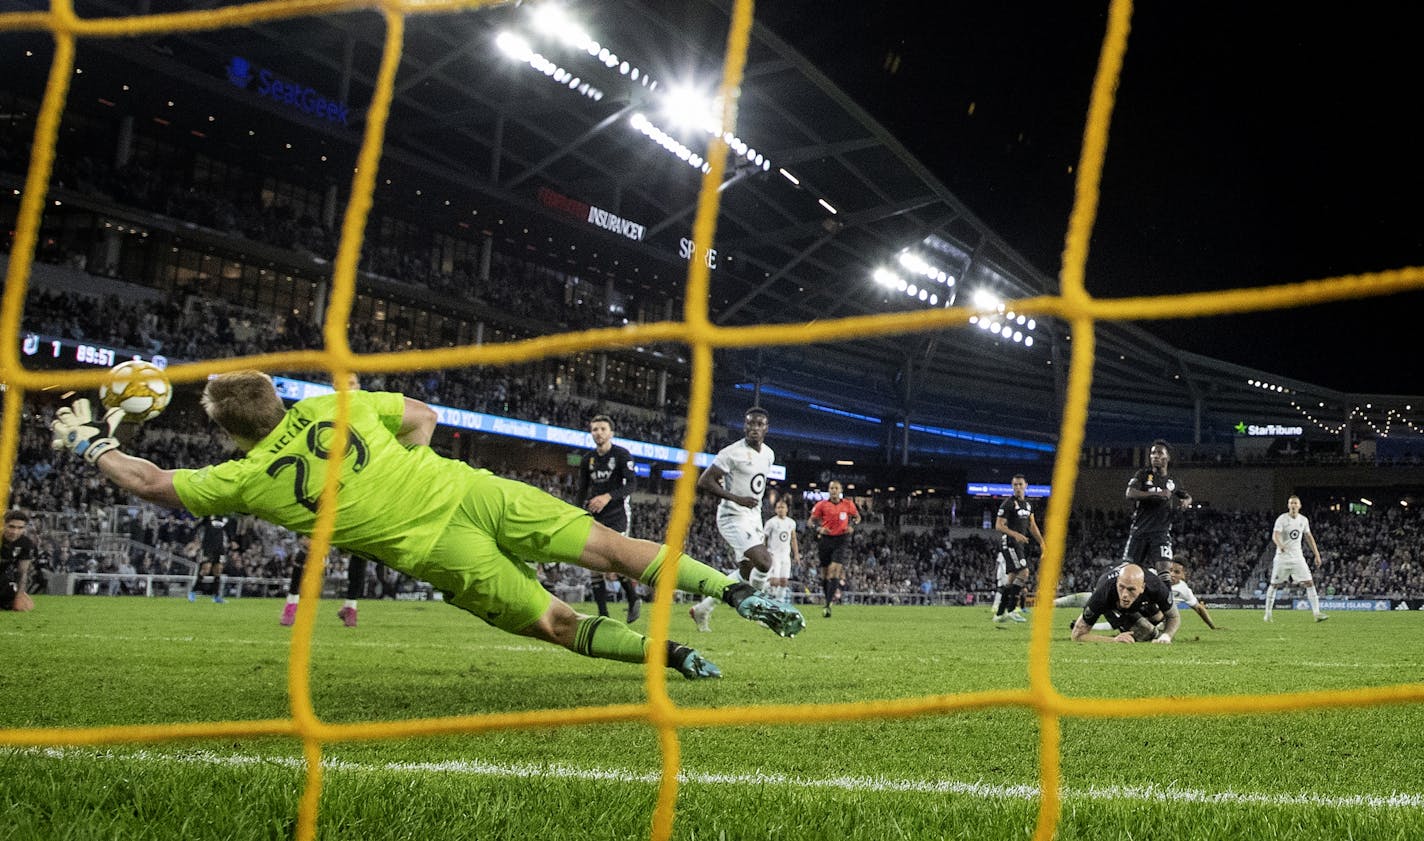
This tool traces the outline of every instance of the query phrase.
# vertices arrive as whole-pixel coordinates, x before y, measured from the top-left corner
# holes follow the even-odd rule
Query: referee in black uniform
[[[612,443],[613,423],[608,415],[597,415],[590,420],[588,427],[596,447],[584,454],[580,468],[579,504],[594,515],[595,521],[627,536],[630,526],[630,497],[634,487],[634,465],[632,456],[627,449]],[[608,573],[594,576],[592,587],[600,616],[609,616],[607,581],[619,580],[628,602],[627,623],[631,624],[639,618],[641,606],[636,581]]]

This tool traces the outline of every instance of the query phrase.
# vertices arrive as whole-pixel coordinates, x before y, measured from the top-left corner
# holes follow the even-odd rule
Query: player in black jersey
[[[630,499],[635,479],[633,458],[627,449],[613,443],[613,421],[608,415],[597,415],[589,421],[589,430],[596,447],[584,454],[580,468],[579,502],[600,523],[626,536],[630,527]],[[592,587],[600,616],[609,616],[607,582],[618,580],[628,602],[627,623],[631,624],[639,618],[641,604],[636,581],[610,573],[594,576]]]
[[[1160,439],[1153,441],[1149,451],[1150,467],[1138,471],[1129,483],[1125,496],[1135,504],[1129,535],[1121,560],[1160,572],[1164,572],[1172,557],[1172,543],[1171,530],[1174,513],[1177,509],[1191,507],[1192,497],[1168,475],[1170,463],[1170,446],[1166,441]]]
[[[1138,564],[1126,563],[1113,568],[1099,579],[1072,631],[1072,640],[1079,642],[1138,642],[1147,641],[1170,644],[1180,625],[1180,617],[1169,587],[1158,574],[1146,574]],[[1118,633],[1115,637],[1093,634],[1093,624],[1103,617]]]
[[[204,516],[198,526],[199,571],[188,594],[189,601],[195,601],[199,592],[211,594],[214,603],[223,603],[222,584],[224,565],[230,550],[237,547],[237,517],[233,515]]]
[[[35,541],[26,534],[29,518],[24,511],[14,509],[4,513],[3,536],[0,540],[0,610],[23,612],[33,610],[34,604],[28,594],[26,585],[31,566],[37,554]]]
[[[995,529],[1002,533],[1001,544],[997,560],[1000,590],[992,620],[1001,627],[1009,621],[1025,622],[1020,605],[1020,598],[1029,574],[1027,553],[1030,537],[1042,548],[1043,536],[1036,522],[1031,503],[1026,498],[1027,482],[1024,474],[1017,474],[1011,479],[1012,495],[1002,502],[996,515]]]

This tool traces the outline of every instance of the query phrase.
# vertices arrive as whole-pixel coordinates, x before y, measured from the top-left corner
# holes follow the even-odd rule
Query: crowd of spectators
[[[27,408],[30,418],[22,425],[10,497],[12,506],[43,513],[50,527],[37,529],[46,570],[128,573],[114,557],[106,561],[81,549],[81,536],[109,529],[129,537],[134,548],[126,559],[134,574],[186,574],[195,555],[196,520],[185,513],[164,511],[126,499],[92,470],[65,467],[49,449],[47,426],[50,408]],[[849,546],[846,591],[894,602],[913,602],[993,592],[998,534],[984,529],[882,525],[868,521]],[[1326,561],[1316,579],[1324,596],[1424,597],[1424,516],[1411,508],[1389,508],[1362,515],[1322,509],[1309,513]],[[1180,516],[1175,540],[1177,557],[1188,566],[1190,583],[1199,594],[1254,596],[1264,592],[1273,552],[1270,533],[1275,513],[1195,509]],[[1131,521],[1125,510],[1076,512],[1070,522],[1060,592],[1089,590],[1099,575],[1116,562]],[[191,410],[171,425],[145,427],[128,446],[133,453],[176,467],[197,467],[233,456],[231,444]],[[286,530],[244,517],[236,552],[229,559],[226,574],[284,581],[290,576],[296,536]],[[715,499],[698,498],[684,549],[724,570],[734,566],[715,525]],[[633,505],[632,535],[661,541],[671,516],[669,498],[638,494]],[[792,591],[813,598],[818,590],[814,536],[804,529],[804,512],[792,511],[801,527],[802,560],[792,569]],[[576,503],[576,473],[571,469],[506,473]],[[558,584],[580,593],[588,577],[579,569],[541,570],[551,588]],[[412,588],[410,580],[390,582],[373,575],[372,590]],[[344,581],[347,558],[334,555],[327,575]]]

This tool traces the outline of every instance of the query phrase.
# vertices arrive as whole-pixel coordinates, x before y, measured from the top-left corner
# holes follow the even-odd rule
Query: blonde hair
[[[272,380],[267,374],[256,370],[243,370],[219,375],[209,381],[203,392],[201,403],[208,416],[234,438],[255,443],[263,438],[281,422],[286,411]]]

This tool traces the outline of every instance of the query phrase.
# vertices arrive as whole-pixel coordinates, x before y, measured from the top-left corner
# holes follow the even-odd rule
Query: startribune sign
[[[1303,426],[1286,426],[1274,424],[1257,425],[1238,422],[1235,427],[1236,434],[1258,437],[1265,436],[1269,437],[1284,436],[1298,436],[1304,433]]]

